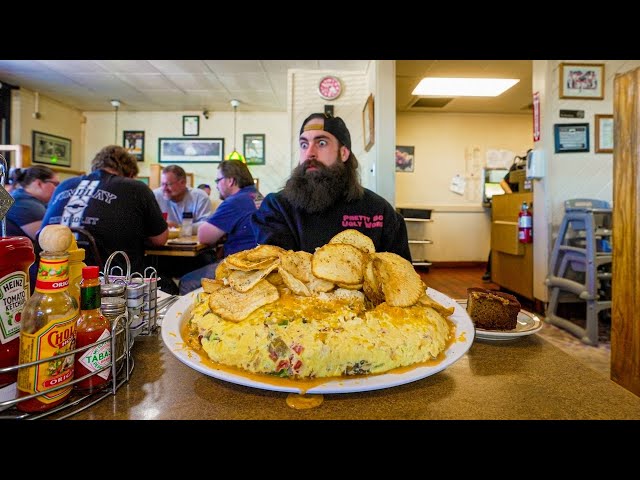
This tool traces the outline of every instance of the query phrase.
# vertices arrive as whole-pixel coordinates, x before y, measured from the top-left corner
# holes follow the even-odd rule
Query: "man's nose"
[[[304,158],[307,159],[317,159],[317,150],[315,146],[316,145],[310,145],[306,150],[304,153]]]

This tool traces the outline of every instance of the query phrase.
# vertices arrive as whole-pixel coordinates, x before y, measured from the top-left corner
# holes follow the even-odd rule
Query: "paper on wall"
[[[455,193],[460,195],[464,195],[465,189],[465,179],[458,174],[459,175],[456,175],[452,178],[450,186],[450,190]]]
[[[515,156],[514,152],[507,150],[499,149],[488,149],[486,152],[486,167],[492,169],[508,169],[511,165]]]

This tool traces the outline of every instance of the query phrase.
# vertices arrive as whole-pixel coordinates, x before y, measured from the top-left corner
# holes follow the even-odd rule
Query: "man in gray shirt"
[[[193,215],[193,234],[197,234],[197,227],[208,219],[212,212],[211,203],[209,196],[203,190],[195,188],[191,188],[187,186],[187,178],[186,173],[183,168],[177,165],[170,165],[163,168],[161,175],[161,186],[153,190],[153,192],[162,212],[167,214],[167,222],[169,227],[178,227],[182,224],[183,214],[190,211]]]

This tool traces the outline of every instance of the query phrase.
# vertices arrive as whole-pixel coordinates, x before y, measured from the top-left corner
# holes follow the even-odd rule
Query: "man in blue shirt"
[[[198,230],[198,239],[200,243],[214,245],[218,243],[226,236],[223,247],[223,255],[218,261],[195,270],[183,276],[180,281],[180,296],[201,287],[201,278],[214,278],[216,269],[222,258],[234,253],[253,248],[257,245],[253,231],[250,224],[250,217],[257,209],[256,204],[258,193],[254,185],[253,177],[245,164],[238,160],[228,160],[220,163],[215,181],[220,197],[223,201],[209,218],[203,222]]]

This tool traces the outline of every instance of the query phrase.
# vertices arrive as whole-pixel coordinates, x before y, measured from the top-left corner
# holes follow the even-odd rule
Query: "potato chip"
[[[248,271],[236,270],[232,271],[228,277],[228,284],[239,292],[246,292],[255,286],[259,281],[265,277],[279,265],[276,263],[275,258],[267,269]]]
[[[224,287],[224,284],[222,280],[217,280],[206,278],[202,278],[201,280],[201,284],[204,291],[204,292],[208,293],[212,293],[217,290]]]
[[[260,307],[276,301],[279,297],[278,289],[262,278],[253,288],[246,292],[239,292],[231,287],[222,288],[210,294],[209,299],[209,306],[211,311],[228,321],[239,322],[245,319],[254,311]]]
[[[218,280],[222,280],[228,277],[231,272],[231,270],[229,269],[225,259],[220,263],[216,269],[215,274],[215,279]]]
[[[279,286],[284,284],[282,277],[278,271],[279,270],[274,270],[269,273],[265,278],[268,282],[275,286]]]
[[[420,277],[410,262],[395,253],[387,252],[375,253],[376,260],[374,263],[374,274],[378,275],[380,285],[381,285],[385,300],[389,305],[399,307],[407,307],[415,304],[425,290],[425,286]]]
[[[300,280],[294,277],[293,275],[283,268],[279,268],[279,272],[283,280],[285,285],[293,292],[298,295],[307,296],[311,296],[310,292],[306,285]]]
[[[242,251],[231,255],[226,258],[227,267],[231,270],[240,270],[244,271],[261,270],[269,267],[273,262],[279,263],[279,258],[275,257],[264,258],[264,259],[253,261],[247,260],[247,255],[250,250]]]
[[[445,307],[441,304],[432,299],[429,295],[425,293],[418,299],[418,303],[419,303],[425,306],[433,308],[439,314],[446,318],[454,313],[455,307]]]
[[[272,258],[277,258],[287,251],[278,246],[270,245],[260,245],[250,250],[246,250],[246,257],[245,257],[248,262],[257,262],[265,259]]]
[[[299,280],[306,283],[312,281],[313,275],[311,265],[313,254],[303,251],[288,251],[280,257],[281,263],[281,268],[283,268],[292,275]]]
[[[354,229],[346,229],[334,236],[329,242],[330,244],[337,243],[349,244],[367,253],[375,253],[375,247],[371,238]]]
[[[363,274],[366,258],[366,254],[359,249],[351,245],[338,243],[333,244],[327,244],[317,249],[313,255],[312,262],[312,272],[316,277],[336,283],[351,284],[363,283]]]
[[[312,292],[316,293],[325,292],[329,292],[335,287],[334,283],[327,280],[321,279],[316,277],[312,275],[312,280],[306,283],[307,288]]]
[[[382,261],[373,256],[372,256],[365,266],[363,286],[363,290],[367,298],[375,305],[377,305],[384,302],[384,294],[374,271],[374,262],[378,262]]]

